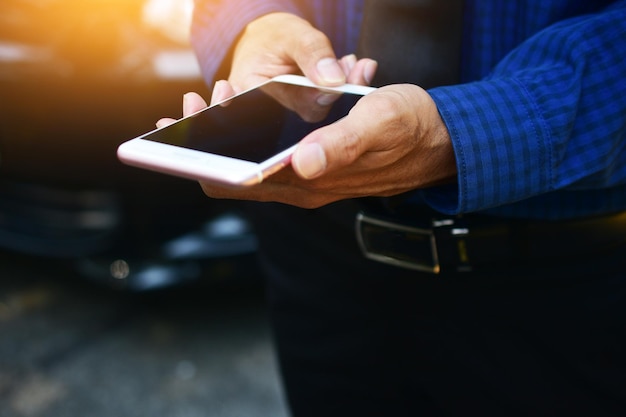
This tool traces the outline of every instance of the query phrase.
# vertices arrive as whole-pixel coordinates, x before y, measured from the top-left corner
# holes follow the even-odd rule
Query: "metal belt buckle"
[[[363,212],[359,212],[356,219],[356,233],[358,243],[364,256],[370,259],[399,267],[435,274],[440,274],[442,270],[456,272],[469,272],[474,269],[472,264],[469,260],[466,240],[469,234],[469,229],[464,221],[460,217],[430,219],[427,225],[420,227],[410,223],[401,223],[391,219]]]
[[[381,262],[404,268],[436,274],[441,270],[435,234],[433,228],[424,228],[403,224],[396,223],[383,218],[360,212],[356,219],[356,231],[358,243],[365,257]]]

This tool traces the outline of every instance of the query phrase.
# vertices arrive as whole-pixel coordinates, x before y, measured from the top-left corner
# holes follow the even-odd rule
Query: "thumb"
[[[291,49],[294,53],[293,58],[305,76],[318,85],[325,86],[333,86],[345,84],[347,75],[341,65],[337,58],[329,38],[322,32],[314,28],[307,24],[306,29],[298,33],[303,36],[291,37],[295,43]]]
[[[366,144],[363,140],[359,125],[355,126],[348,116],[334,123],[318,129],[311,133],[300,141],[293,154],[291,160],[292,167],[299,176],[305,179],[314,179],[331,170],[336,170],[351,164],[362,155],[366,148]]]
[[[346,81],[346,76],[337,59],[333,57],[324,57],[316,61],[312,69],[304,70],[305,75],[315,83],[319,85],[332,86],[344,84]]]
[[[300,143],[297,147],[291,159],[291,163],[296,173],[304,179],[313,179],[323,174],[327,167],[327,160],[325,151],[319,143],[315,142],[308,143]]]

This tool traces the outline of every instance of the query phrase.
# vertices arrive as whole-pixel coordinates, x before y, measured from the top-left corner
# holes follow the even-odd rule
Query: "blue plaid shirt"
[[[462,81],[459,85],[429,89],[451,134],[457,161],[459,181],[455,185],[419,191],[413,195],[441,212],[450,214],[480,212],[512,217],[559,219],[599,214],[626,209],[626,1],[537,0],[515,1],[487,0],[466,0],[462,60]],[[330,37],[339,56],[353,52],[356,46],[362,12],[362,0],[196,0],[192,40],[207,82],[211,83],[228,49],[247,22],[265,13],[279,11],[296,13],[309,19]]]

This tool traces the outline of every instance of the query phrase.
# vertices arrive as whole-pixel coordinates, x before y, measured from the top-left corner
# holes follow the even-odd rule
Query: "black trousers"
[[[397,268],[364,259],[356,245],[353,223],[357,208],[350,203],[339,203],[317,210],[304,210],[277,204],[252,204],[261,243],[261,254],[268,273],[268,292],[277,351],[288,400],[294,417],[367,416],[626,416],[626,265],[622,249],[584,259],[579,256],[561,264],[479,274],[460,274],[445,278]]]

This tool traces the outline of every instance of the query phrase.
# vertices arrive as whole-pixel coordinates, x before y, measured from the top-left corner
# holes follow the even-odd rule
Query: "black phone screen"
[[[262,88],[252,90],[235,97],[226,106],[214,106],[164,128],[142,136],[142,139],[155,141],[258,163],[262,162],[295,144],[312,131],[320,127],[334,122],[345,116],[362,95],[347,93],[323,93],[327,95],[332,94],[333,103],[322,107],[313,98],[322,93],[317,88],[281,83],[270,83]],[[297,103],[298,111],[282,105],[276,97],[281,97],[283,102]]]

